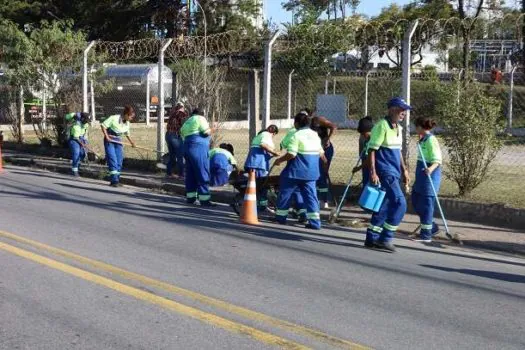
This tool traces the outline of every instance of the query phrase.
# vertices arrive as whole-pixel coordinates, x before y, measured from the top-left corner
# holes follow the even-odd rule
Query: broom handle
[[[352,173],[344,192],[340,202],[339,203],[336,210],[336,214],[335,215],[337,216],[342,208],[344,202],[349,189],[353,179],[354,173],[352,168]],[[366,150],[363,150],[358,159],[356,163],[355,167],[357,167],[361,161],[361,158],[365,151]]]
[[[135,145],[134,148],[140,149],[143,150],[152,152],[157,153],[163,154],[165,152],[155,150]],[[128,146],[132,147],[134,146],[128,143],[120,142],[122,141],[111,140],[110,142],[123,145],[124,146]]]
[[[427,176],[431,185],[432,190],[434,194],[438,208],[446,230],[446,234],[449,238],[451,237],[446,219],[445,218],[439,199],[437,192],[434,185],[430,174],[427,174]],[[423,162],[426,171],[427,168],[428,169],[425,157],[424,157],[420,143],[418,142],[417,144],[419,153]]]

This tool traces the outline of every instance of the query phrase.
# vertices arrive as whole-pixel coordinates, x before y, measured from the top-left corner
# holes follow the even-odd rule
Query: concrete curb
[[[445,213],[447,219],[464,222],[469,222],[491,226],[520,230],[525,229],[525,209],[512,208],[502,204],[479,203],[453,199],[449,198],[440,198],[440,202]],[[122,183],[128,185],[150,189],[162,190],[169,193],[180,195],[185,195],[185,190],[182,183],[160,183],[147,179],[140,179],[123,175],[121,179]],[[69,174],[70,170],[69,166],[53,164],[52,162],[43,161],[33,157],[29,158],[5,155],[4,160],[15,165],[26,166],[33,166],[55,172]],[[226,191],[213,191],[213,200],[219,202],[230,204],[232,200],[231,193]],[[102,179],[106,172],[84,169],[81,170],[82,176],[97,179]],[[345,185],[333,185],[333,191],[334,195],[339,196],[344,192]],[[414,214],[412,207],[409,203],[408,213]],[[436,211],[437,219],[440,214]],[[356,194],[355,190],[350,194]]]

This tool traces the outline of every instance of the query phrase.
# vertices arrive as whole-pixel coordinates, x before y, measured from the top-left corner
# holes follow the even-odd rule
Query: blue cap
[[[398,97],[394,97],[387,103],[387,107],[389,108],[396,107],[402,108],[404,110],[412,110],[412,107],[405,102],[402,98]]]

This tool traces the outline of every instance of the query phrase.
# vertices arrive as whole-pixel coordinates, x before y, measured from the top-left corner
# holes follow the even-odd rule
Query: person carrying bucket
[[[183,103],[178,102],[175,107],[175,108],[170,111],[169,119],[167,125],[167,129],[165,137],[169,152],[169,159],[166,168],[166,176],[169,178],[173,177],[178,178],[182,177],[184,173],[184,154],[183,143],[180,131],[181,128],[188,116],[188,114],[185,109]]]
[[[126,137],[133,148],[135,144],[130,136],[130,123],[136,115],[132,106],[126,105],[121,115],[113,115],[108,117],[101,123],[101,127],[104,137],[104,145],[110,178],[110,185],[117,188],[120,184],[120,177],[124,156],[122,140],[122,136],[126,136]]]
[[[86,151],[85,148],[87,144],[87,130],[89,126],[90,118],[89,113],[76,113],[73,117],[73,123],[69,130],[69,138],[68,142],[71,154],[71,167],[72,175],[79,178],[79,168],[80,164],[84,159],[86,155]]]
[[[228,183],[229,177],[232,171],[237,168],[237,162],[234,156],[234,147],[230,144],[223,143],[219,145],[219,148],[214,148],[209,151],[210,165],[210,186],[223,186]]]
[[[321,141],[317,133],[310,128],[308,115],[299,113],[294,120],[297,130],[290,140],[287,149],[287,153],[275,160],[276,167],[285,162],[288,162],[280,177],[279,191],[279,195],[276,214],[276,221],[282,224],[286,224],[291,196],[295,193],[298,188],[302,196],[307,212],[307,220],[306,227],[313,229],[321,229],[319,206],[316,189],[316,182],[319,177],[319,165],[320,158],[323,163],[327,163]]]
[[[212,131],[206,119],[200,109],[197,108],[193,110],[191,117],[186,120],[181,129],[184,147],[184,155],[186,163],[185,185],[186,189],[186,197],[187,203],[193,204],[199,202],[201,206],[213,206],[209,189],[210,177],[210,162],[208,156]]]
[[[439,229],[438,225],[433,221],[436,196],[439,192],[441,181],[442,155],[439,143],[437,137],[430,132],[437,125],[431,118],[420,117],[415,120],[416,131],[420,138],[418,142],[421,151],[418,151],[418,157],[415,176],[415,182],[412,190],[411,199],[414,209],[420,218],[421,229],[419,237],[414,240],[426,243],[430,243],[434,235],[438,233]],[[429,178],[430,177],[435,189],[435,194]]]
[[[270,125],[267,129],[260,132],[252,141],[248,155],[245,162],[245,171],[249,172],[253,170],[255,173],[257,179],[263,178],[269,176],[270,168],[270,158],[280,155],[275,150],[273,139],[274,136],[278,134],[279,128],[275,125]],[[257,189],[258,207],[259,211],[265,211],[268,205],[267,194],[267,189],[261,187]]]
[[[392,252],[396,251],[392,241],[406,211],[406,200],[400,185],[401,178],[406,186],[409,182],[410,178],[401,153],[402,139],[402,127],[398,124],[406,117],[406,111],[413,109],[403,99],[396,97],[387,102],[388,115],[377,123],[372,130],[369,145],[368,163],[370,167],[370,182],[384,190],[386,194],[379,211],[373,214],[366,234],[365,247],[382,249]]]
[[[326,118],[321,116],[317,116],[310,113],[311,118],[310,125],[312,129],[317,132],[321,140],[327,162],[325,165],[321,160],[318,164],[320,176],[317,182],[317,190],[321,208],[329,209],[329,170],[334,153],[334,147],[331,138],[337,129],[337,126]]]
[[[368,147],[372,130],[374,125],[373,122],[372,117],[368,116],[360,119],[358,123],[357,131],[358,131],[360,135],[359,142],[359,156],[361,160],[361,165],[357,166],[352,169],[353,173],[360,171],[362,172],[362,179],[363,189],[369,182],[369,167],[367,163],[368,155]]]

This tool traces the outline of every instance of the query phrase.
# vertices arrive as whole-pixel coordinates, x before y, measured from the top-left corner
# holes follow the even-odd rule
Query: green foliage
[[[500,119],[501,111],[501,103],[495,98],[489,96],[481,85],[472,81],[472,79],[466,79],[461,81],[457,81],[452,84],[436,84],[436,112],[440,117],[441,124],[445,129],[444,140],[449,156],[449,160],[445,175],[456,183],[459,189],[459,196],[466,196],[486,180],[491,165],[502,146],[502,142],[496,135],[503,126]]]

